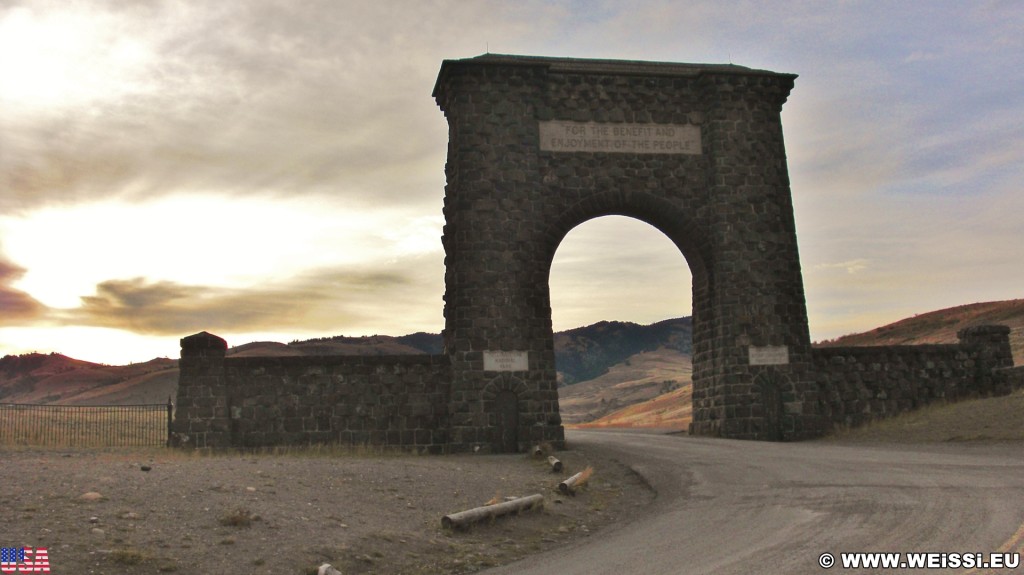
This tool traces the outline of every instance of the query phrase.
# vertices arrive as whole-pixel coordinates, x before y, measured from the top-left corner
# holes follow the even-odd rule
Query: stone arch
[[[488,55],[443,63],[433,93],[450,126],[445,199],[445,348],[452,360],[452,449],[467,448],[488,437],[488,417],[477,399],[495,378],[510,372],[523,383],[530,398],[521,414],[530,424],[524,441],[563,442],[555,372],[549,282],[553,254],[567,233],[580,223],[599,216],[622,215],[644,221],[662,232],[678,247],[689,266],[693,282],[695,349],[692,433],[764,440],[760,418],[744,407],[762,403],[761,387],[753,381],[763,366],[770,365],[791,380],[793,397],[785,402],[797,415],[787,415],[783,439],[818,435],[822,424],[815,410],[813,365],[781,124],[781,110],[796,76],[733,66]]]

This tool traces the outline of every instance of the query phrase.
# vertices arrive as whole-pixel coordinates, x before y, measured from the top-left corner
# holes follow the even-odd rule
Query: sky
[[[782,114],[812,340],[821,340],[877,327],[912,315],[963,304],[1024,296],[1024,2],[1008,1],[572,1],[154,1],[0,0],[0,355],[54,352],[115,365],[179,355],[179,338],[204,330],[225,337],[230,345],[340,335],[402,334],[443,329],[444,264],[441,237],[447,123],[430,95],[442,61],[490,53],[731,64],[800,75]],[[557,251],[550,278],[555,331],[611,319],[648,323],[691,314],[690,273],[682,256],[659,231],[635,219],[608,217],[589,221],[570,232]]]

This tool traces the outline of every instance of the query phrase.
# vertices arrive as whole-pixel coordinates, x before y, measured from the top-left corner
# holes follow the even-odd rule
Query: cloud
[[[184,285],[169,281],[154,282],[141,278],[106,281],[96,286],[96,294],[83,297],[81,307],[61,311],[57,314],[65,324],[122,329],[141,334],[177,336],[202,330],[224,333],[300,330],[340,331],[353,324],[364,323],[385,312],[381,307],[393,306],[402,310],[411,293],[419,290],[415,274],[375,270],[357,270],[337,269],[310,273],[281,283],[243,288],[223,288],[195,285]]]
[[[45,313],[46,308],[28,294],[15,288],[11,284],[22,276],[26,270],[0,258],[0,325],[18,325],[24,322],[39,318]]]
[[[65,65],[84,88],[60,84],[62,97],[40,107],[30,90],[11,91],[0,110],[0,189],[10,190],[0,198],[0,212],[27,211],[52,202],[76,202],[99,197],[147,198],[168,193],[230,193],[242,196],[313,196],[336,206],[378,205],[382,202],[426,205],[437,200],[443,190],[447,124],[429,95],[442,58],[482,54],[488,35],[497,42],[537,34],[547,13],[566,16],[539,3],[514,7],[456,2],[394,4],[377,2],[307,2],[291,5],[257,1],[244,4],[181,2],[127,8],[99,2],[78,3],[71,7],[43,2],[0,16],[24,41],[8,48],[26,58],[22,45],[36,46],[35,35],[58,40],[67,28],[91,30],[62,43],[73,66]],[[31,65],[4,66],[11,84],[40,80]]]
[[[847,261],[835,263],[831,263],[817,264],[815,267],[819,269],[845,269],[848,274],[855,274],[864,271],[868,267],[869,260],[865,259],[855,259]]]
[[[1009,73],[1024,66],[1024,5],[1018,2],[890,4],[748,1],[733,5],[710,1],[577,2],[444,0],[396,3],[362,0],[124,3],[98,1],[33,0],[0,7],[0,215],[38,233],[3,236],[9,262],[0,268],[1,321],[107,324],[178,336],[194,329],[235,329],[273,326],[394,333],[406,327],[440,326],[443,265],[437,242],[448,125],[429,95],[441,60],[494,52],[695,62],[726,62],[801,75],[782,113],[809,305],[842,305],[845,317],[868,317],[888,299],[926,304],[926,292],[954,299],[1022,281],[1014,266],[1020,234],[1021,127],[1024,75]],[[632,255],[589,264],[605,244],[559,252],[566,297],[555,313],[597,302],[578,273],[600,265],[646,278],[686,264],[675,252],[647,257],[645,236],[605,233],[605,242]],[[666,300],[662,289],[641,298],[606,300],[596,314],[619,310],[637,299]],[[41,218],[40,214],[67,209],[67,220]],[[295,201],[326,217],[315,219]],[[381,267],[392,260],[398,276]]]
[[[935,53],[918,50],[913,52],[904,58],[903,62],[908,63],[937,60],[940,56]]]

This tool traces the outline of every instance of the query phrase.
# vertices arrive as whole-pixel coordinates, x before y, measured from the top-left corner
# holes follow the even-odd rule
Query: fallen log
[[[542,447],[543,446],[537,445],[535,447],[534,445],[532,452],[534,457],[540,457],[543,455],[544,451]]]
[[[502,503],[475,508],[464,511],[442,516],[442,527],[450,529],[463,529],[476,522],[530,509],[543,504],[543,495],[538,494],[528,496],[515,499]]]
[[[560,472],[563,468],[562,462],[553,456],[548,456],[548,462],[553,472]]]
[[[568,495],[574,495],[576,488],[585,484],[589,479],[593,472],[593,468],[588,466],[586,469],[573,475],[560,483],[558,487],[561,493]]]

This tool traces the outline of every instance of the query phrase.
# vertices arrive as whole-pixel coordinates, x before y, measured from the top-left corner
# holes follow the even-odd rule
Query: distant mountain
[[[667,348],[688,356],[692,353],[692,329],[690,317],[667,320],[646,326],[628,322],[604,321],[592,325],[554,334],[555,360],[561,386],[591,380],[608,372],[611,367],[623,362],[635,354]],[[379,335],[355,337],[337,336],[298,341],[285,344],[270,342],[251,343],[229,349],[228,356],[337,355],[399,355],[423,353],[443,353],[442,335],[421,332],[398,337]]]
[[[653,351],[664,348],[676,351],[688,358],[692,353],[692,323],[690,317],[667,320],[646,326],[628,322],[604,321],[591,325],[555,334],[554,341],[556,367],[560,376],[560,387],[594,379],[607,373],[610,368],[639,353]]]
[[[591,422],[598,426],[645,426],[685,428],[688,422],[692,347],[692,318],[676,318],[645,326],[629,322],[605,321],[555,334],[555,351],[562,419],[568,424]],[[82,404],[127,403],[159,403],[176,394],[178,373],[176,359],[162,359],[126,366],[106,366],[74,359],[58,354],[28,354],[0,358],[0,402]],[[1024,299],[966,305],[923,314],[866,332],[814,344],[818,346],[859,346],[956,342],[956,331],[970,325],[1001,324],[1011,326],[1011,344],[1017,366],[1024,364]],[[357,337],[339,336],[284,343],[256,342],[233,347],[227,353],[232,356],[376,355],[442,353],[442,336],[423,332],[397,337],[380,335]]]
[[[344,336],[337,336],[290,342],[286,344],[274,342],[255,342],[229,348],[227,356],[311,356],[334,355],[401,355],[431,353],[441,353],[443,346],[441,335],[420,332],[399,337],[380,335],[354,337]]]
[[[106,366],[73,359],[59,354],[27,354],[0,358],[0,401],[28,403],[58,403],[81,404],[162,402],[177,392],[177,360],[164,359],[128,366]],[[692,350],[690,318],[679,318],[644,326],[627,322],[607,321],[555,334],[555,353],[560,385],[580,383],[608,374],[617,365],[625,363],[638,354],[668,349],[681,357],[680,369],[689,370],[688,358]],[[227,353],[231,357],[279,356],[439,354],[443,351],[442,335],[420,332],[399,337],[380,335],[355,337],[337,336],[290,342],[252,342],[230,348]],[[651,380],[664,375],[664,367],[653,368],[639,380],[638,387],[646,390],[661,389],[662,380]],[[580,390],[579,396],[591,397],[595,402],[605,399],[604,410],[608,407],[609,396],[593,387]],[[637,394],[635,388],[626,394],[628,398],[611,398],[612,405],[622,405],[621,401],[637,401],[653,395],[647,391]],[[598,382],[597,386],[621,383],[622,376],[612,376]],[[593,407],[586,398],[577,403],[587,414]],[[684,376],[671,374],[663,380],[681,380]]]

